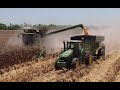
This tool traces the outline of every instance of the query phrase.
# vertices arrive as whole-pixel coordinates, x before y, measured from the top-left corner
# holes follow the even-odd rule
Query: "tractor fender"
[[[95,53],[97,56],[99,49],[101,49],[103,47],[99,47],[99,48],[98,47]]]

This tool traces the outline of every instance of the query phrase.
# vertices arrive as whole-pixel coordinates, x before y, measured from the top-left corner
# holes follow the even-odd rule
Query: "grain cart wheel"
[[[101,50],[101,57],[104,61],[105,59],[105,49],[103,47]]]
[[[101,48],[100,50],[99,48],[98,55],[98,59],[100,59],[100,57],[105,60],[105,48]]]
[[[85,65],[91,65],[93,61],[92,54],[90,53],[89,55],[89,53],[85,56],[84,61]]]

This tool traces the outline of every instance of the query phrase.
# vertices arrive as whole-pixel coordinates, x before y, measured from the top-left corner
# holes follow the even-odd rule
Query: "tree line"
[[[57,29],[67,27],[72,25],[57,25],[51,24],[47,25],[43,24],[37,24],[33,25],[25,23],[23,24],[17,25],[19,24],[12,24],[10,23],[9,25],[3,24],[5,23],[0,23],[0,30],[21,30],[21,27],[32,27],[38,29],[48,29],[46,30],[53,29]]]
[[[14,25],[10,23],[10,25],[5,25],[7,24],[0,23],[0,30],[16,30],[20,28],[20,26],[16,24]]]

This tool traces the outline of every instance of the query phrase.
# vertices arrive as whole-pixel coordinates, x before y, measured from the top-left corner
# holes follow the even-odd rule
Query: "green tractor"
[[[84,64],[87,65],[87,66],[92,64],[92,62],[102,57],[104,60],[105,58],[105,47],[104,43],[102,43],[104,40],[104,36],[99,36],[89,35],[88,28],[85,26],[81,24],[80,24],[78,25],[77,25],[66,28],[52,32],[48,34],[48,35],[57,33],[69,30],[75,28],[79,27],[83,29],[84,33],[84,35],[75,36],[71,37],[71,41],[70,41],[65,42],[64,40],[64,50],[61,51],[59,56],[57,60],[55,62],[55,67],[56,69],[67,68],[67,69],[74,68],[78,67],[80,64]]]
[[[63,68],[63,67],[68,69],[73,68],[75,69],[76,68],[81,64],[83,64],[87,65],[87,66],[92,64],[92,62],[100,58],[101,56],[104,60],[105,58],[105,45],[102,43],[100,42],[104,41],[104,36],[100,36],[84,35],[80,35],[82,36],[77,36],[71,37],[71,41],[70,41],[65,42],[64,40],[64,50],[60,53],[59,57],[55,62],[55,67],[56,69],[60,69]]]

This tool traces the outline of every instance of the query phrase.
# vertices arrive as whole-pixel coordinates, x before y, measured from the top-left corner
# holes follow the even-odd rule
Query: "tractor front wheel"
[[[58,60],[56,60],[55,63],[55,70],[59,70],[60,69],[57,65]]]
[[[80,65],[79,59],[75,58],[74,58],[72,62],[72,68],[75,69],[79,67]]]

